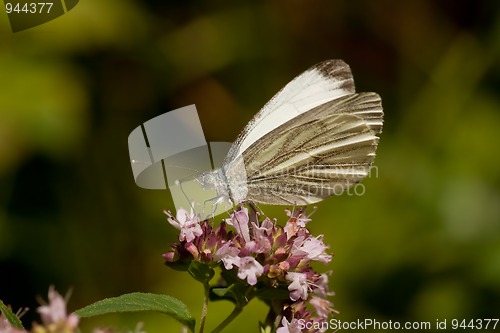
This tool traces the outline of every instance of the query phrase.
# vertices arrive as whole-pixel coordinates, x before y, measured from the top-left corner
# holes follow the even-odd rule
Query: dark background
[[[330,265],[317,269],[334,271],[331,283],[340,321],[362,319],[427,321],[500,317],[500,7],[497,1],[445,1],[423,0],[401,1],[242,1],[238,2],[180,1],[82,0],[74,9],[56,20],[30,30],[12,34],[6,15],[0,13],[0,298],[16,309],[25,305],[33,309],[24,319],[28,325],[34,318],[35,296],[45,294],[51,283],[63,293],[74,287],[69,306],[71,311],[94,301],[132,291],[167,293],[182,299],[199,318],[203,288],[183,274],[164,267],[161,255],[176,238],[176,232],[167,222],[161,210],[173,208],[168,192],[143,190],[134,184],[128,154],[127,135],[142,122],[173,109],[194,103],[197,107],[207,141],[232,141],[257,110],[296,75],[317,62],[331,58],[341,58],[351,65],[358,91],[376,91],[384,98],[385,122],[376,160],[378,175],[365,180],[366,192],[363,196],[341,196],[323,201],[309,226],[315,234],[323,233],[335,256]],[[179,325],[165,316],[140,314],[103,317],[84,321],[84,331],[97,324],[133,329],[137,321],[144,321],[147,332],[180,331]],[[265,320],[265,307],[255,300],[228,331],[257,332],[257,320]],[[230,312],[230,303],[219,303],[209,308],[208,329],[212,328]],[[262,207],[269,216],[285,221],[283,208]]]

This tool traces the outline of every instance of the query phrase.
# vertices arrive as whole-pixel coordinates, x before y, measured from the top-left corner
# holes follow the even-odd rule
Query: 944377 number
[[[474,319],[468,320],[462,319],[464,320],[453,319],[451,322],[453,330],[461,329],[466,330],[475,330],[473,329],[482,330],[490,329],[495,330],[499,321],[498,317],[495,319]]]
[[[49,13],[53,5],[53,2],[33,2],[21,4],[19,3],[12,3],[5,3],[5,7],[7,14],[14,13],[29,13],[34,14]]]

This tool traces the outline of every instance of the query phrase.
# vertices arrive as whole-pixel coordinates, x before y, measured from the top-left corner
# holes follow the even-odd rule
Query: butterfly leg
[[[215,197],[205,200],[203,206],[205,208],[209,202],[213,202],[211,206],[212,206],[212,214],[211,212],[212,218],[216,216],[215,215],[218,205],[224,202],[224,201],[228,201],[228,203],[232,206],[233,206],[233,202],[231,200],[224,196],[219,196]]]

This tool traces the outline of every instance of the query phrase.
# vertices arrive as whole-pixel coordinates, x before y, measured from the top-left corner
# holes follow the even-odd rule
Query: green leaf
[[[228,287],[211,287],[209,296],[211,301],[224,300],[228,300],[232,302],[236,305],[243,305],[249,302],[245,297],[245,293],[248,287],[240,283],[236,283],[238,284],[233,284]]]
[[[166,295],[136,292],[136,293],[125,294],[117,297],[104,299],[74,312],[81,317],[89,317],[111,313],[122,312],[155,311],[165,314],[175,319],[189,328],[193,333],[195,325],[195,320],[183,302],[173,297]]]
[[[211,287],[210,290],[209,297],[210,301],[214,301],[227,300],[232,302],[236,305],[236,302],[234,298],[231,294],[228,293],[228,288],[218,287]]]
[[[24,329],[24,328],[19,318],[0,300],[0,312],[3,314],[10,324],[16,328],[20,329]]]
[[[215,271],[207,265],[202,263],[193,261],[190,265],[188,269],[189,273],[198,281],[202,282],[203,284],[207,283],[212,279],[215,274]]]
[[[184,261],[178,261],[174,262],[167,262],[164,264],[168,267],[173,269],[177,271],[187,271],[189,268],[190,262]]]

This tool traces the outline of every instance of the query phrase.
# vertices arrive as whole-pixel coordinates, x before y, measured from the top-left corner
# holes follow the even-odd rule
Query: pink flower
[[[66,302],[62,296],[51,286],[48,293],[48,299],[49,303],[41,306],[37,308],[37,312],[39,313],[43,323],[46,327],[52,324],[60,325],[70,330],[76,329],[79,321],[79,317],[75,314],[70,314],[68,317],[66,310]]]
[[[195,238],[202,235],[203,231],[201,227],[199,217],[195,216],[193,212],[189,213],[185,210],[181,208],[177,211],[176,218],[173,217],[170,212],[164,211],[167,216],[169,216],[168,220],[170,224],[180,231],[179,240],[182,241],[192,242]]]
[[[284,326],[282,326],[277,329],[276,333],[301,333],[300,325],[298,320],[294,318],[289,323],[285,316],[284,318],[283,316],[281,323]]]
[[[197,247],[192,243],[187,243],[185,244],[185,248],[195,259],[199,258],[200,254],[200,253]]]
[[[292,272],[288,272],[286,276],[287,280],[293,282],[287,287],[290,292],[290,300],[296,301],[301,298],[304,300],[307,300],[308,294],[308,290],[309,288],[307,280],[307,275],[304,273]]]
[[[284,228],[284,230],[287,236],[287,240],[296,235],[298,231],[302,228],[305,228],[307,222],[311,221],[308,217],[303,214],[304,213],[299,212],[299,214],[295,216],[294,212],[290,212],[290,210],[285,210],[286,213],[290,218],[287,222]]]
[[[304,239],[304,237],[300,237],[296,239],[292,247],[292,256],[304,256],[310,260],[322,262],[327,263],[331,261],[332,256],[326,253],[325,251],[329,247],[325,245],[321,239],[323,235],[321,235],[316,238],[312,237],[308,237]]]
[[[227,219],[225,220],[227,224],[234,226],[238,234],[243,238],[245,242],[250,242],[249,221],[248,208],[244,207],[243,208],[233,212],[231,215],[231,219]]]
[[[177,252],[171,251],[162,255],[164,259],[168,262],[174,262],[178,260],[179,258],[179,256]]]
[[[309,302],[314,308],[316,312],[321,318],[326,319],[328,318],[331,313],[336,311],[333,308],[333,303],[331,302],[327,299],[316,296],[312,296]]]
[[[257,223],[252,222],[253,237],[254,241],[247,243],[245,247],[250,249],[253,253],[268,253],[271,251],[272,247],[270,236],[273,233],[274,225],[268,217],[261,223],[260,227]],[[246,246],[250,244],[252,246]]]
[[[316,282],[316,287],[317,287],[314,291],[314,293],[320,297],[325,298],[334,295],[334,293],[333,292],[329,292],[328,281],[329,277],[327,276],[331,274],[331,270],[329,272],[321,274]]]
[[[238,266],[240,262],[240,258],[238,256],[239,252],[238,248],[233,247],[231,242],[226,242],[226,243],[216,250],[215,254],[214,255],[214,260],[217,261],[221,260],[223,263],[225,268],[228,270],[232,269],[234,265]]]
[[[271,250],[272,246],[270,240],[267,238],[259,238],[261,239],[256,239],[256,241],[251,241],[246,243],[244,249],[246,254],[247,253],[251,252],[256,253],[269,253]]]
[[[254,234],[254,238],[257,239],[264,237],[266,237],[272,234],[274,226],[273,222],[268,218],[265,218],[260,224],[260,226],[254,222],[252,222]]]
[[[264,270],[262,265],[258,262],[252,257],[248,256],[246,257],[240,258],[240,262],[236,265],[239,267],[237,277],[243,280],[247,279],[248,284],[253,285],[257,284],[257,277],[261,276]]]

